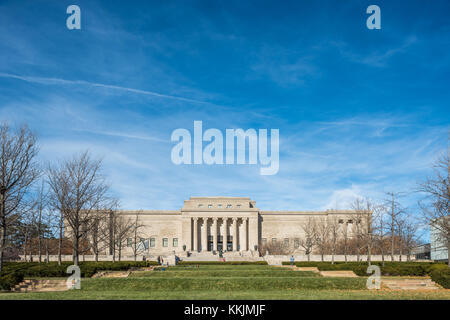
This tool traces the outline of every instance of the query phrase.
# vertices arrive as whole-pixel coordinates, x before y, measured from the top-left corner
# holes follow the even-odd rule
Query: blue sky
[[[250,196],[262,210],[315,210],[346,207],[351,198],[360,195],[382,200],[386,191],[408,192],[403,202],[414,209],[417,197],[413,192],[417,182],[428,174],[433,158],[445,148],[450,115],[449,101],[450,57],[450,3],[446,1],[178,1],[1,1],[0,5],[0,120],[15,124],[26,123],[39,134],[42,162],[59,159],[88,148],[95,155],[104,158],[104,171],[124,209],[179,209],[189,196]],[[225,166],[176,166],[170,161],[172,131],[178,128],[193,129],[193,120],[202,120],[205,128],[217,128],[224,132],[228,128],[276,128],[280,130],[280,171],[274,176],[260,176],[258,166],[243,165]],[[382,30],[367,30],[365,9],[372,4],[381,6]],[[81,9],[82,29],[70,31],[66,27],[66,7],[76,3]]]

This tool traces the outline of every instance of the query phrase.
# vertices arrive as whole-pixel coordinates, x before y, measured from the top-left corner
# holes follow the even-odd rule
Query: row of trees
[[[119,203],[117,199],[111,195],[110,188],[101,171],[102,161],[92,157],[88,151],[82,152],[64,160],[43,165],[37,159],[39,149],[36,136],[26,125],[16,129],[1,123],[0,128],[0,271],[2,270],[4,260],[18,253],[39,255],[39,262],[57,252],[60,264],[62,254],[73,253],[74,264],[78,265],[81,255],[94,254],[97,260],[100,252],[106,251],[115,258],[117,253],[120,261],[123,247],[127,244],[125,239],[132,238],[132,247],[136,257],[142,246],[139,233],[142,226],[137,215],[133,217],[117,214]]]
[[[322,255],[332,255],[333,263],[335,254],[344,255],[346,260],[349,254],[356,255],[359,262],[361,253],[367,255],[370,264],[372,254],[381,254],[384,262],[386,254],[393,262],[395,254],[410,256],[413,248],[420,243],[420,226],[433,228],[436,241],[450,252],[450,139],[449,137],[447,151],[439,156],[433,164],[433,175],[427,178],[413,190],[422,196],[419,205],[420,212],[416,212],[401,205],[400,200],[402,193],[388,192],[384,200],[376,202],[367,198],[356,198],[350,208],[356,211],[356,218],[350,229],[347,224],[342,225],[337,218],[332,217],[326,218],[308,218],[301,227],[303,236],[299,238],[299,246],[309,257],[313,252]],[[267,252],[275,254],[289,254],[295,251],[292,245],[286,245],[282,242],[268,243],[260,249],[263,253]],[[450,268],[450,258],[448,264]]]
[[[357,261],[361,261],[361,255],[366,255],[369,263],[373,254],[382,255],[382,261],[389,259],[394,262],[394,255],[407,255],[409,260],[413,248],[419,243],[418,222],[409,216],[406,209],[401,209],[396,201],[390,201],[385,204],[377,204],[368,199],[356,198],[351,207],[357,213],[348,216],[336,215],[332,213],[325,217],[308,217],[301,225],[301,234],[296,243],[280,241],[267,243],[262,249],[262,253],[283,254],[291,254],[298,250],[302,251],[309,257],[313,253],[321,255],[323,261],[325,255],[331,255],[332,264],[336,255],[343,255],[346,262],[348,255],[356,255]]]

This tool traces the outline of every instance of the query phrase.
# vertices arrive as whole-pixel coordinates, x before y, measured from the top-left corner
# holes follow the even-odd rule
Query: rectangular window
[[[154,238],[150,238],[150,247],[154,248],[156,244],[156,239]]]
[[[211,203],[210,205],[209,203],[208,208],[212,208],[213,207]]]
[[[173,238],[173,247],[178,247],[178,238]]]
[[[266,238],[262,238],[262,244],[263,246],[267,245],[267,239]]]
[[[284,240],[284,246],[287,247],[289,246],[289,240],[290,239],[286,238]]]
[[[227,208],[232,208],[232,206],[233,205],[229,204],[228,203]]]
[[[164,247],[168,247],[168,238],[163,238],[162,246]]]
[[[299,248],[300,244],[300,242],[298,238],[294,239],[294,248],[297,249]]]
[[[127,241],[127,247],[132,247],[132,238],[128,238]]]
[[[272,238],[272,244],[275,245],[277,241],[277,239],[276,238]]]

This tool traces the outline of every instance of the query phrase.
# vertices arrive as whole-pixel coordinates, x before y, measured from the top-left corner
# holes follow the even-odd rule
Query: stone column
[[[233,229],[233,251],[237,251],[237,243],[238,223],[237,218],[233,218],[232,231]]]
[[[258,218],[256,217],[250,217],[249,220],[249,240],[248,247],[249,245],[249,250],[254,251],[255,249],[255,245],[258,246]]]
[[[242,244],[243,248],[240,248],[244,251],[247,251],[248,249],[248,218],[243,218],[243,226],[244,230],[243,235],[244,233],[244,240],[243,238]]]
[[[223,251],[227,251],[227,239],[228,235],[227,226],[227,219],[229,218],[222,218],[223,222],[223,228],[224,230],[223,235],[222,239],[223,237],[222,245]]]
[[[201,236],[202,250],[200,251],[205,252],[206,252],[208,248],[207,247],[208,240],[207,233],[207,224],[208,218],[204,217],[203,220],[203,231]]]
[[[195,252],[198,252],[198,218],[196,217],[194,218],[193,219],[193,225],[194,223],[193,232],[193,239],[194,237],[193,246],[194,246],[193,249]]]
[[[218,250],[217,246],[218,242],[217,223],[218,219],[217,218],[213,218],[212,230],[213,242],[213,250],[217,251]]]

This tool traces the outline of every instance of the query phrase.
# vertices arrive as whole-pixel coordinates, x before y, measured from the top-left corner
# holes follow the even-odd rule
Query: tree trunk
[[[42,261],[41,241],[41,226],[42,214],[41,210],[39,210],[39,214],[38,231],[38,247],[39,263],[43,262]]]
[[[49,262],[49,250],[48,239],[46,239],[46,260],[48,264]]]
[[[4,193],[2,191],[0,194],[0,223],[1,227],[0,234],[1,232],[0,241],[0,273],[3,269],[4,252],[6,245],[7,230],[6,225],[6,210],[4,197]]]
[[[3,269],[4,251],[4,249],[6,245],[6,224],[2,222],[0,245],[0,273]]]
[[[60,266],[62,263],[62,250],[63,232],[63,213],[61,210],[60,214],[59,231],[58,250],[58,265]]]
[[[331,264],[334,264],[335,256],[336,246],[336,242],[334,242],[332,252],[332,259]]]
[[[78,266],[79,264],[79,251],[78,253],[79,245],[79,240],[78,233],[75,233],[74,237],[73,250],[73,259],[74,265]]]
[[[27,241],[27,236],[25,233],[24,238],[24,247],[23,249],[25,263],[27,260],[27,253],[26,249]]]

